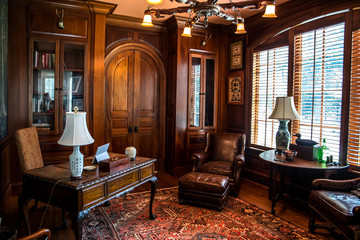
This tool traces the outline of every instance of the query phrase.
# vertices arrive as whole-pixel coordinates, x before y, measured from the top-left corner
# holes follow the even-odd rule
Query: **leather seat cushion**
[[[204,172],[214,174],[222,175],[230,177],[232,177],[232,170],[233,162],[217,161],[209,161],[209,162],[202,164],[204,165],[199,166],[198,171],[200,172]]]
[[[184,190],[189,190],[207,193],[214,193],[222,195],[226,190],[228,188],[229,182],[229,178],[225,176],[206,173],[196,172],[191,172],[186,174],[179,178],[179,191]]]
[[[321,190],[312,190],[309,199],[309,205],[315,209],[319,211],[321,207],[321,212],[327,211],[333,215],[333,216],[337,216],[338,220],[345,223],[349,223],[354,220],[354,216],[352,212],[353,208],[360,205],[360,198],[353,194],[349,192],[341,192]]]

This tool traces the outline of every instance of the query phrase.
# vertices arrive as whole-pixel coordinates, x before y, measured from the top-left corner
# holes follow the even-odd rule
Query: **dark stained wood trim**
[[[350,101],[351,76],[351,60],[352,38],[352,10],[345,15],[346,22],[345,29],[344,51],[343,68],[343,77],[342,98],[343,96],[341,112],[342,117],[341,119],[340,140],[340,155],[339,159],[341,163],[346,163],[347,156],[348,136],[349,121]]]
[[[145,27],[141,26],[141,24],[143,20],[139,18],[131,17],[127,16],[111,15],[107,17],[106,24],[109,25],[113,25],[117,27],[127,28],[140,30],[146,32],[163,32],[167,31],[167,28],[165,23],[157,21],[153,19],[153,22],[154,26],[152,27]]]
[[[72,0],[54,0],[50,1],[44,0],[22,0],[25,2],[31,5],[35,5],[42,6],[45,4],[52,7],[70,9],[79,12],[95,12],[99,14],[105,14],[105,15],[109,14],[113,12],[117,5],[117,4],[101,2],[99,1],[90,1],[87,3],[86,1]]]

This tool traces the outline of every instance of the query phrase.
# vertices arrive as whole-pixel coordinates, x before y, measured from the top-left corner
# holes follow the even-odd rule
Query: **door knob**
[[[132,126],[131,126],[129,127],[128,128],[128,133],[132,133]]]
[[[138,131],[138,126],[135,126],[134,128],[134,132],[137,133]]]

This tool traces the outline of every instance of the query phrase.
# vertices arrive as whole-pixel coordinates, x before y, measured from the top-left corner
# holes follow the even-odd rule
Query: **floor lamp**
[[[276,147],[277,151],[287,150],[289,149],[290,141],[290,134],[288,130],[288,122],[291,120],[295,120],[300,118],[300,117],[295,108],[293,97],[277,97],[276,99],[275,108],[274,108],[272,113],[269,117],[269,119],[278,119],[280,123],[279,126],[278,130],[276,134]]]

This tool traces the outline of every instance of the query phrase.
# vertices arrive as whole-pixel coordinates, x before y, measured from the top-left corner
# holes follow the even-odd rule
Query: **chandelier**
[[[229,1],[229,3],[217,3],[219,0],[209,0],[202,2],[195,0],[176,0],[176,2],[190,5],[188,6],[183,6],[175,8],[165,9],[154,9],[153,6],[161,3],[163,0],[146,0],[149,4],[148,9],[144,11],[144,18],[141,25],[147,27],[153,26],[152,17],[160,18],[164,18],[164,15],[173,15],[179,13],[189,13],[189,19],[186,23],[182,36],[187,37],[191,37],[191,30],[200,20],[202,17],[206,28],[208,25],[208,17],[215,16],[220,17],[228,21],[230,21],[237,26],[236,29],[235,34],[242,34],[246,33],[244,22],[244,18],[241,17],[239,9],[260,10],[265,7],[265,12],[263,17],[272,18],[277,17],[275,13],[275,0],[271,1],[263,0],[241,0],[237,2]],[[229,9],[234,12],[234,15],[224,11]],[[170,0],[172,3],[174,0]],[[194,17],[190,17],[194,14]]]

